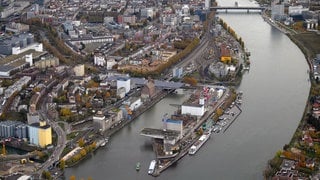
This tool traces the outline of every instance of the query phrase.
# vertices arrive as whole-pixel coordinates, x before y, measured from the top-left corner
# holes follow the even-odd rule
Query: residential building
[[[12,32],[17,34],[19,33],[28,32],[29,30],[29,25],[20,23],[13,22],[9,23],[7,26],[6,24],[5,31],[8,32]]]
[[[40,120],[40,116],[38,112],[36,110],[36,106],[35,104],[31,104],[29,109],[29,113],[27,113],[27,120],[28,124],[38,123]]]
[[[178,68],[179,67],[174,67],[173,70],[173,77],[177,78],[181,78],[183,74],[183,68],[182,67]]]
[[[155,83],[153,79],[149,78],[147,82],[143,87],[141,91],[141,97],[144,99],[148,99],[153,97],[156,93]]]
[[[100,66],[104,66],[106,63],[105,56],[100,53],[96,53],[94,56],[94,64]]]
[[[59,59],[56,57],[51,56],[49,57],[42,57],[41,60],[34,62],[34,64],[37,68],[44,69],[48,67],[54,67],[59,66]]]
[[[73,68],[73,70],[75,74],[75,76],[84,76],[85,74],[84,64],[80,64],[82,65],[78,65]]]

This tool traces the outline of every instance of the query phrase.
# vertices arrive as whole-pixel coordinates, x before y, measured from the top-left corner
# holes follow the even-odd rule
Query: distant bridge
[[[247,10],[248,14],[250,11],[251,10],[260,10],[262,11],[266,9],[266,7],[256,7],[240,6],[217,6],[213,7],[210,7],[210,10],[225,10],[226,14],[228,10]]]

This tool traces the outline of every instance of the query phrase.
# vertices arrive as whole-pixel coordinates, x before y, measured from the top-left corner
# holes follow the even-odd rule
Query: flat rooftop
[[[168,129],[164,131],[163,129],[146,128],[145,128],[140,132],[140,136],[141,135],[154,138],[165,139],[172,139],[177,138],[180,134],[180,132],[178,131],[172,130],[168,130]]]

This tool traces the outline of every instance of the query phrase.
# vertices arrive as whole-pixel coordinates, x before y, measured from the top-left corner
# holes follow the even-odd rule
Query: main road
[[[40,108],[39,113],[41,114],[42,118],[46,120],[46,121],[51,127],[54,132],[56,132],[57,136],[57,143],[55,147],[53,152],[45,163],[43,163],[37,171],[37,174],[41,175],[44,170],[48,170],[49,167],[54,165],[55,163],[59,162],[61,154],[66,146],[66,142],[67,140],[65,131],[62,129],[54,119],[50,119],[48,115],[47,114],[46,101],[42,101],[40,105]]]

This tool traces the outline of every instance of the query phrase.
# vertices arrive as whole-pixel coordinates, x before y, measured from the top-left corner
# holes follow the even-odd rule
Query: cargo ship
[[[193,144],[189,150],[189,154],[192,155],[194,155],[206,141],[210,138],[211,132],[212,131],[208,131],[206,132]]]

